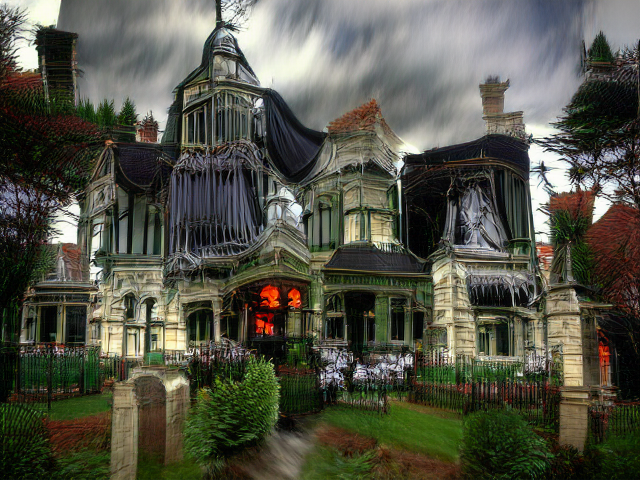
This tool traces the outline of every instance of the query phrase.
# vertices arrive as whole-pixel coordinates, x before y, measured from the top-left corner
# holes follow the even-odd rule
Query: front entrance
[[[375,305],[375,295],[370,293],[353,292],[345,293],[345,304],[347,317],[348,333],[348,337],[351,349],[357,353],[362,353],[367,343],[375,341],[375,317],[374,313]]]

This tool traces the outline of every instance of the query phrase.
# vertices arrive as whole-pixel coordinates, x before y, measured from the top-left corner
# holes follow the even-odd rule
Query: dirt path
[[[236,463],[236,472],[241,473],[242,478],[257,480],[299,480],[305,457],[314,447],[316,422],[314,417],[307,417],[296,422],[294,428],[288,429],[277,429],[274,434],[268,437],[264,445],[252,456],[240,463]]]

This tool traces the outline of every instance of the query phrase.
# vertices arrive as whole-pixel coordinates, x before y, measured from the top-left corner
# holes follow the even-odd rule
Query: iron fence
[[[589,406],[589,421],[590,441],[600,444],[612,436],[622,436],[631,433],[640,429],[640,404],[634,403],[606,404],[597,404]]]
[[[465,414],[481,410],[509,408],[519,411],[531,423],[544,425],[557,431],[559,427],[559,408],[561,397],[560,391],[562,366],[561,361],[557,356],[551,358],[530,356],[521,362],[488,361],[462,356],[451,358],[441,351],[416,352],[415,371],[410,397],[411,401]]]
[[[41,347],[4,347],[0,353],[2,383],[0,400],[24,403],[47,403],[50,409],[52,400],[99,392],[103,383],[103,376],[98,347],[70,347],[45,346]]]

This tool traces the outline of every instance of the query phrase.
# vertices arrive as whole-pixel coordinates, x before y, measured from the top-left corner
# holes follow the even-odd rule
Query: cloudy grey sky
[[[237,35],[241,47],[263,85],[277,89],[305,125],[321,130],[333,119],[372,98],[376,98],[389,125],[404,140],[420,150],[471,140],[484,134],[478,85],[488,75],[498,75],[512,82],[506,96],[506,111],[523,110],[528,131],[536,136],[549,134],[549,126],[580,84],[579,67],[582,39],[589,43],[600,29],[604,30],[615,49],[640,39],[640,1],[542,0],[393,0],[259,0],[245,29]],[[142,114],[150,110],[163,124],[174,86],[199,64],[204,41],[215,25],[214,0],[21,0],[17,3],[28,8],[34,22],[55,23],[55,6],[59,5],[58,28],[78,33],[78,64],[84,73],[79,92],[96,102],[105,97],[115,99],[117,106],[125,96],[132,96]],[[560,167],[551,175],[556,184],[565,185],[564,172],[557,160],[533,146],[530,153],[533,165],[541,161]],[[532,191],[536,205],[547,200],[532,180]],[[38,63],[25,52],[25,65],[32,68]],[[536,216],[537,230],[544,230],[544,216]]]

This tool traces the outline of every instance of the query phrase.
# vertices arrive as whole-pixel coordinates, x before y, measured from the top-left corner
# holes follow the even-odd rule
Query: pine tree
[[[115,125],[117,121],[117,117],[114,106],[114,102],[112,99],[111,101],[104,99],[99,105],[96,112],[98,125],[102,127],[111,127]]]
[[[120,125],[132,126],[136,123],[138,119],[138,115],[136,112],[136,107],[134,102],[128,97],[124,101],[121,108],[117,118],[117,123]]]
[[[588,57],[589,61],[594,62],[607,62],[611,63],[614,61],[614,57],[613,53],[604,33],[600,31],[594,40],[588,52]]]
[[[90,123],[97,124],[97,116],[95,108],[92,102],[87,98],[83,98],[85,99],[81,99],[76,109],[76,114],[81,118]]]

